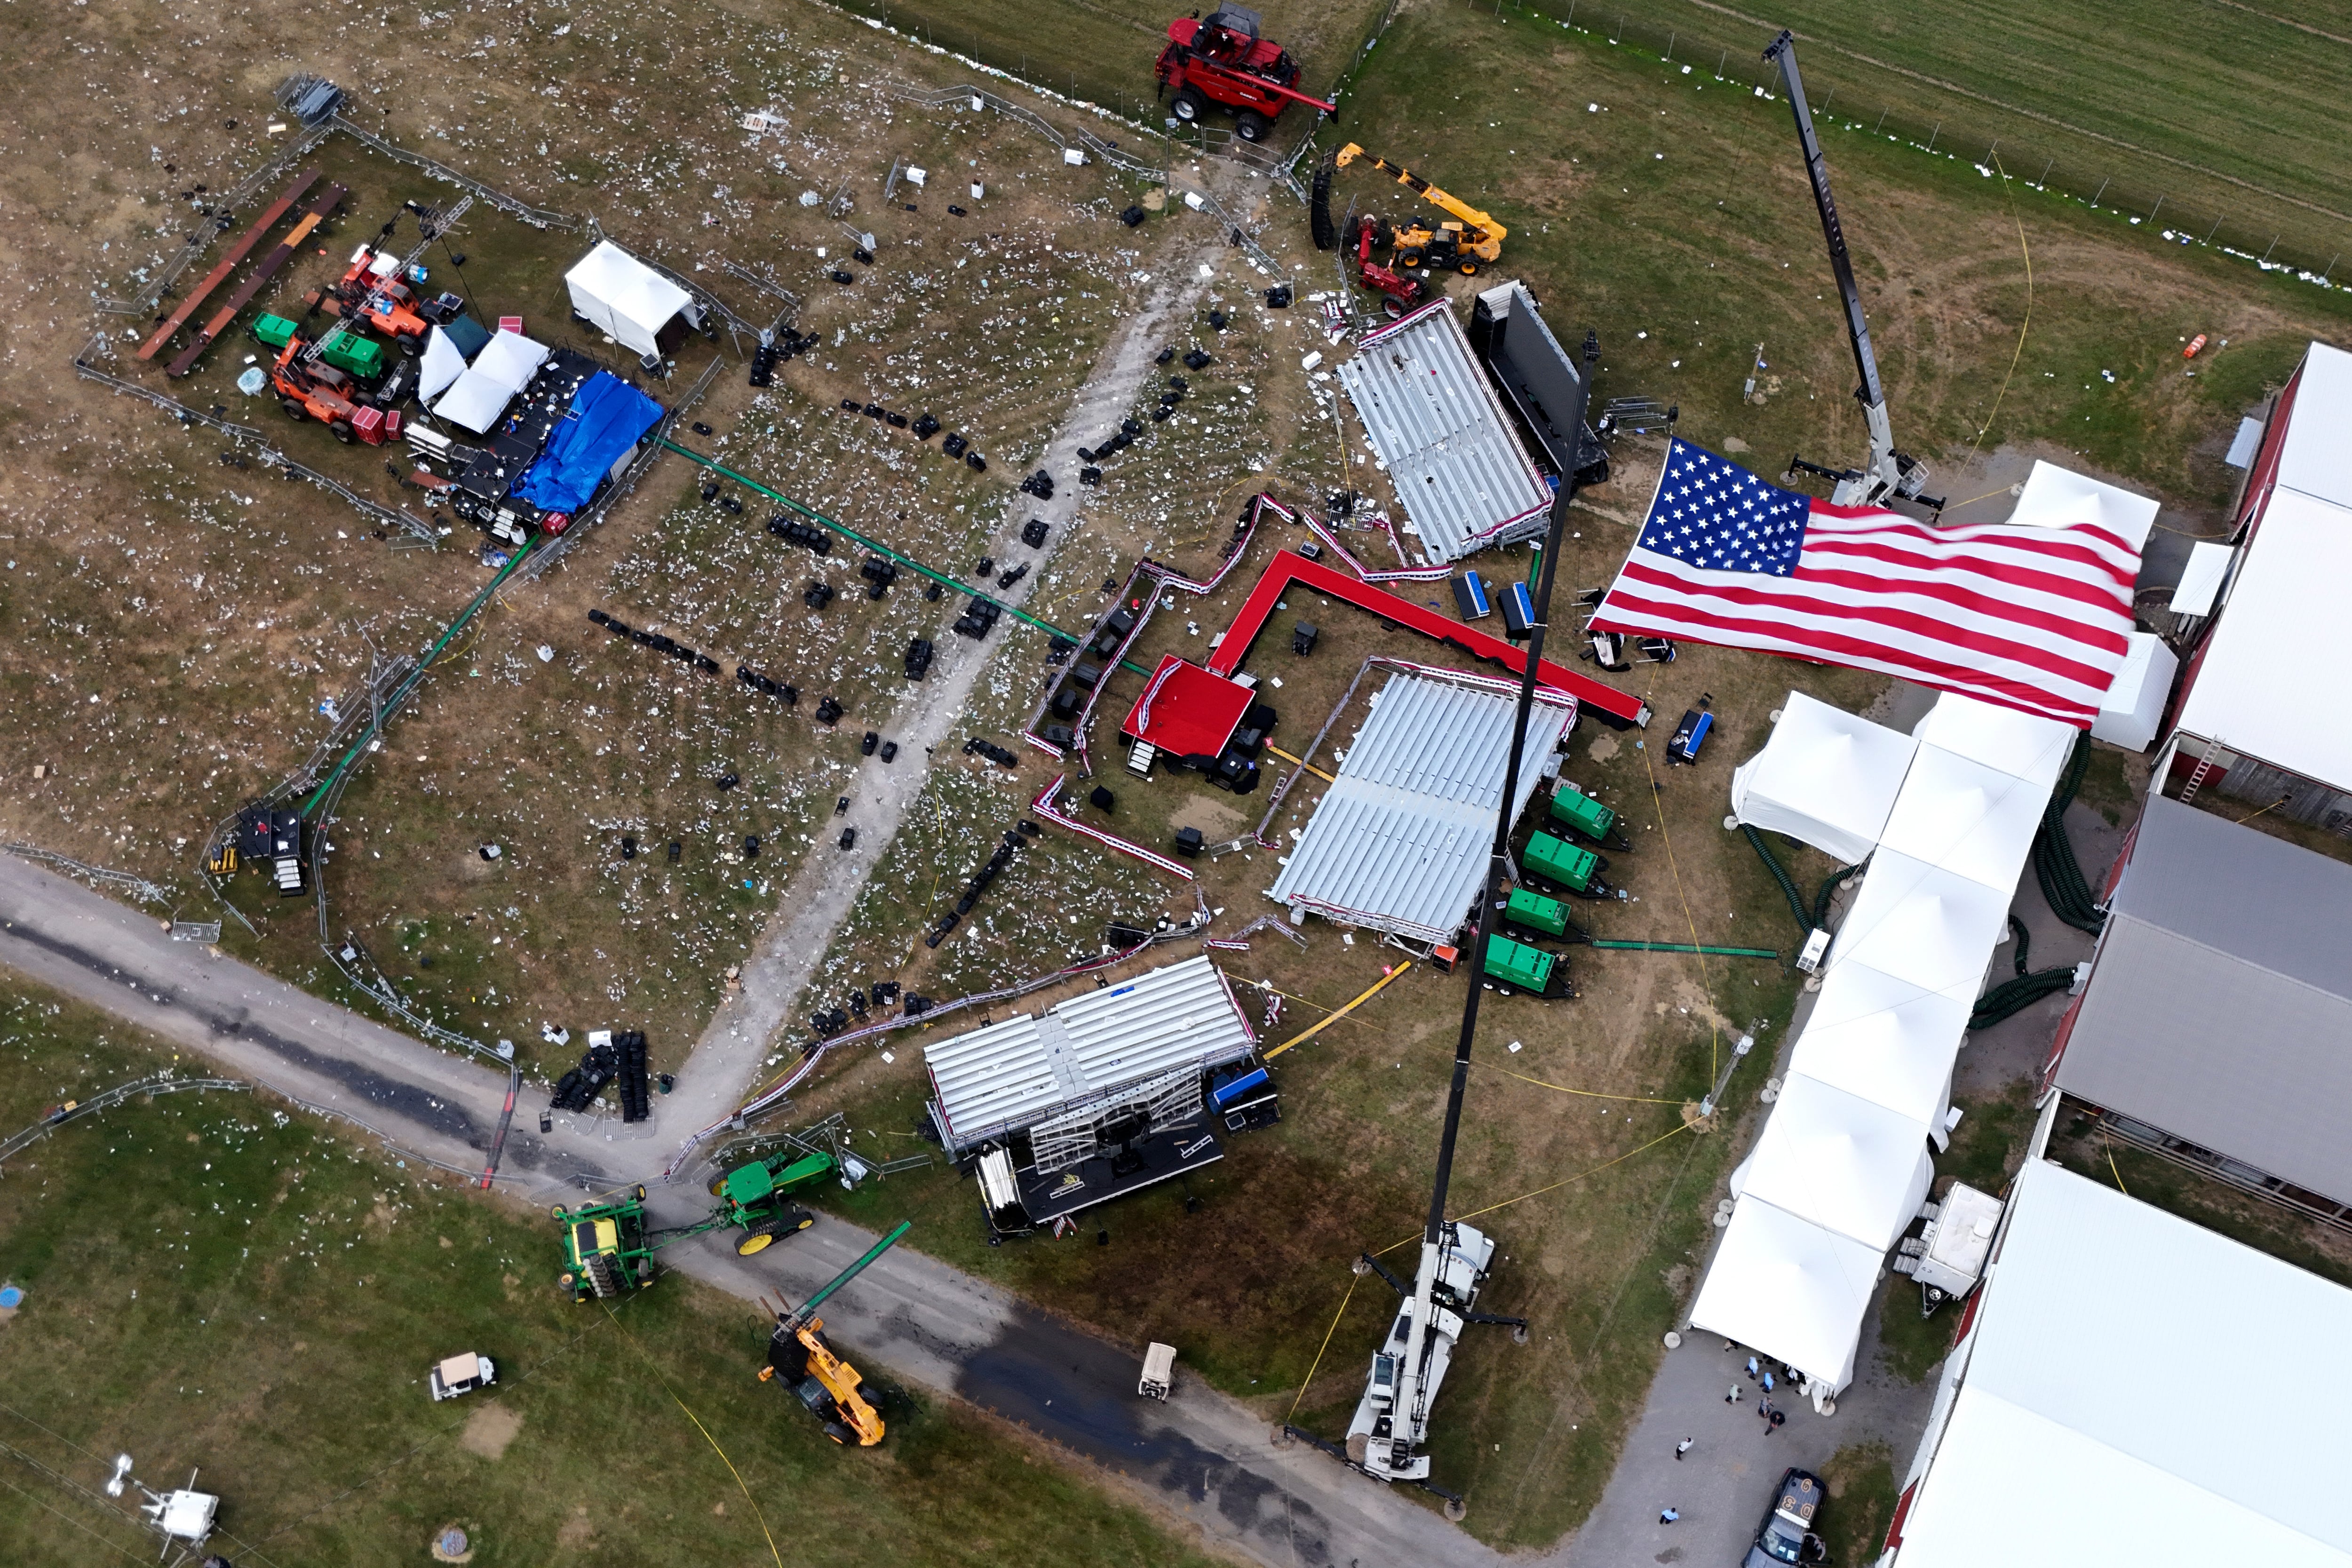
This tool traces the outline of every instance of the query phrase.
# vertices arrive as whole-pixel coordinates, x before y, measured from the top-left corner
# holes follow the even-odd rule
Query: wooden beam
[[[299,173],[253,226],[223,256],[215,268],[182,301],[138,352],[137,359],[151,360],[222,282],[320,177],[316,169]]]
[[[167,375],[175,379],[189,374],[203,353],[229,325],[236,316],[298,252],[301,245],[346,197],[347,187],[332,184],[305,209],[304,215],[283,241],[265,257],[252,274],[233,292],[227,303],[209,320],[194,340],[167,369]]]

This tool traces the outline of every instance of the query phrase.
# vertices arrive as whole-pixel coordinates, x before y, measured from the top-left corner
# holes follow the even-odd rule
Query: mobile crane
[[[1926,464],[1895,448],[1886,403],[1840,219],[1832,195],[1824,160],[1799,72],[1792,34],[1784,29],[1763,54],[1764,61],[1778,65],[1793,114],[1833,273],[1841,296],[1860,381],[1854,395],[1863,406],[1869,437],[1869,464],[1863,469],[1836,469],[1791,456],[1790,473],[1806,473],[1832,481],[1832,505],[1858,507],[1881,505],[1891,497],[1919,500],[1940,513],[1944,501],[1921,498],[1929,475]]]
[[[1313,234],[1318,248],[1331,249],[1339,239],[1328,212],[1332,174],[1360,158],[1453,216],[1433,226],[1412,222],[1392,231],[1392,266],[1401,272],[1426,267],[1454,269],[1465,276],[1475,276],[1483,266],[1496,263],[1508,229],[1490,215],[1474,207],[1400,166],[1349,142],[1340,148],[1315,175],[1310,205]]]
[[[771,1308],[775,1321],[766,1363],[757,1374],[761,1383],[777,1380],[824,1424],[824,1434],[838,1444],[874,1447],[883,1440],[886,1426],[877,1406],[880,1396],[855,1368],[837,1355],[823,1335],[824,1321],[814,1310],[880,1257],[911,1228],[911,1221],[904,1221],[796,1309]]]

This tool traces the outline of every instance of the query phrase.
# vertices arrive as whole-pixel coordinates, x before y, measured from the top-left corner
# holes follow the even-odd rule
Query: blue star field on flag
[[[1771,485],[1741,467],[1678,438],[1671,443],[1664,475],[1638,542],[1640,548],[1673,557],[1689,567],[1787,577],[1796,569],[1811,510],[1808,496]]]

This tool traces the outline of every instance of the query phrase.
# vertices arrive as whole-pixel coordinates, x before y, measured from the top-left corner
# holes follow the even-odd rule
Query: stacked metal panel
[[[1337,781],[1328,790],[1269,893],[1274,901],[1340,921],[1429,942],[1444,942],[1464,925],[1478,896],[1491,848],[1516,704],[1499,693],[1426,677],[1400,674],[1375,694],[1371,713],[1346,753]],[[1542,775],[1542,764],[1575,715],[1573,700],[1539,692],[1524,746],[1514,816],[1524,810]]]
[[[1205,956],[1146,973],[1125,984],[1087,993],[1035,1015],[1025,1015],[929,1045],[925,1051],[939,1125],[951,1154],[1006,1136],[1182,1068],[1204,1071],[1244,1058],[1255,1043],[1223,975]]]
[[[1553,493],[1525,450],[1447,302],[1442,299],[1366,338],[1356,353],[1338,372],[1431,563],[1443,563],[1541,530]]]

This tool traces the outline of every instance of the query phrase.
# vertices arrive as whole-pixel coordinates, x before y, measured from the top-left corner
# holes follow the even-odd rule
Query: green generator
[[[1612,838],[1618,821],[1616,812],[1569,785],[1562,785],[1549,802],[1548,816],[1584,839],[1622,850],[1631,845],[1621,837]]]
[[[257,341],[269,347],[282,350],[299,330],[296,322],[287,319],[265,313],[253,323],[251,331]]]
[[[1503,988],[1523,991],[1538,995],[1555,995],[1555,981],[1564,979],[1565,964],[1556,955],[1497,934],[1490,936],[1486,946],[1484,967],[1485,977]]]
[[[1591,895],[1597,882],[1597,873],[1602,864],[1598,854],[1539,831],[1532,835],[1522,860],[1527,870],[1573,892]]]
[[[1521,889],[1514,889],[1509,894],[1502,914],[1507,923],[1531,934],[1580,942],[1590,941],[1590,935],[1570,918],[1565,906],[1558,900]]]
[[[373,380],[384,374],[385,363],[383,344],[341,326],[325,340],[320,354],[325,363],[362,380]]]

